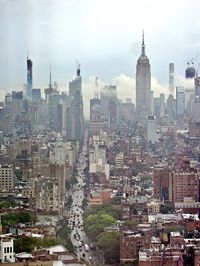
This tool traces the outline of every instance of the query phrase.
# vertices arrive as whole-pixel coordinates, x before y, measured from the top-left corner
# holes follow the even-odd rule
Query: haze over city
[[[80,61],[83,80],[83,93],[86,109],[86,116],[88,116],[88,101],[94,94],[94,82],[96,75],[99,80],[99,88],[105,84],[116,84],[119,98],[132,97],[135,103],[135,68],[141,47],[142,30],[144,29],[146,49],[152,67],[152,88],[155,96],[163,92],[168,94],[168,63],[172,61],[175,63],[175,85],[184,85],[183,77],[187,61],[196,56],[200,47],[199,36],[200,23],[198,18],[200,6],[200,1],[176,1],[122,1],[118,0],[102,1],[87,0],[83,1],[46,0],[42,1],[26,0],[11,1],[0,0],[0,35],[1,39],[0,52],[0,72],[1,80],[0,84],[1,98],[9,91],[13,89],[22,90],[22,84],[26,82],[26,61],[27,52],[33,61],[33,88],[46,88],[49,82],[49,66],[52,65],[52,80],[58,82],[60,90],[68,91],[68,82],[75,74],[76,60]]]

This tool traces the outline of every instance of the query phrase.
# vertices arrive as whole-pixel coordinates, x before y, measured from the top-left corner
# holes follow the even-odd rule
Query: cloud
[[[114,77],[112,81],[112,85],[116,85],[117,89],[117,94],[118,98],[124,101],[127,99],[125,98],[131,98],[134,103],[135,103],[136,95],[136,82],[135,78],[132,77],[124,74],[119,74],[118,76]],[[101,88],[102,88],[106,85],[110,85],[111,84],[106,84],[106,82],[102,80],[98,80],[98,91],[96,86],[95,85],[95,78],[94,76],[90,76],[87,80],[83,82],[82,91],[84,102],[84,109],[85,117],[89,119],[89,111],[90,99],[93,98],[96,92],[99,93]],[[159,97],[160,93],[164,93],[166,97],[167,98],[169,94],[169,91],[167,86],[163,84],[160,84],[158,80],[154,77],[152,77],[151,80],[151,87],[154,93],[154,97]]]
[[[116,82],[117,88],[118,98],[124,100],[127,98],[132,98],[132,99],[135,104],[136,94],[136,82],[135,78],[128,76],[124,74],[121,74],[114,78],[115,84]],[[166,98],[169,94],[169,91],[167,86],[164,84],[160,84],[158,80],[154,77],[151,77],[151,89],[152,89],[154,93],[154,97],[159,97],[160,95],[160,93],[164,93],[166,96]]]
[[[133,102],[135,102],[135,78],[128,76],[124,74],[119,74],[121,75],[116,76],[113,80],[117,87],[117,94],[119,99],[125,100],[127,98],[132,98]]]
[[[176,82],[177,86],[181,86],[187,89],[194,89],[194,79],[185,79],[185,77],[181,76],[177,75],[179,76],[176,76]]]
[[[154,77],[151,77],[151,88],[154,93],[154,97],[159,97],[161,93],[164,93],[167,98],[169,94],[169,91],[168,86],[164,84],[160,84],[158,80]]]
[[[88,79],[83,81],[82,86],[82,92],[84,104],[84,114],[86,119],[90,118],[89,117],[90,111],[90,99],[92,99],[93,98],[95,94],[99,94],[100,93],[100,89],[104,87],[106,84],[105,82],[99,79],[98,80],[96,84],[96,77],[94,76],[90,76]]]

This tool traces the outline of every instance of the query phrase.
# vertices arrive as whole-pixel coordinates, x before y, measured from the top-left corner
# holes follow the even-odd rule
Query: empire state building
[[[151,78],[150,65],[149,60],[145,53],[144,34],[143,32],[142,47],[142,52],[139,58],[138,59],[136,69],[136,112],[137,120],[139,124],[144,125],[146,118],[146,116],[151,115],[151,97],[152,99],[151,92]]]

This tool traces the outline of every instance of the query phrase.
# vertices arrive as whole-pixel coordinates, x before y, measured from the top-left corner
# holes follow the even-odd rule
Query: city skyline
[[[152,87],[155,96],[161,93],[168,93],[168,62],[175,62],[175,85],[185,85],[184,74],[187,61],[196,56],[200,45],[197,34],[199,26],[198,17],[198,11],[200,4],[195,0],[191,6],[189,1],[182,1],[181,5],[176,1],[154,1],[150,3],[143,1],[139,3],[132,1],[126,1],[126,5],[121,1],[103,1],[99,2],[95,1],[52,1],[8,1],[1,1],[1,18],[0,35],[2,40],[0,56],[1,60],[0,67],[1,80],[0,89],[0,95],[2,100],[5,93],[15,89],[22,90],[22,84],[26,82],[26,68],[25,61],[28,52],[33,64],[33,88],[39,88],[43,89],[48,86],[49,78],[49,65],[52,64],[52,80],[58,82],[60,90],[68,92],[68,84],[75,73],[75,63],[77,58],[81,65],[83,81],[83,96],[86,103],[86,112],[88,117],[89,100],[95,93],[95,79],[97,75],[100,88],[107,84],[113,84],[117,86],[118,96],[123,99],[130,96],[135,103],[135,81],[136,63],[140,53],[142,29],[145,29],[145,37],[146,49],[151,63],[152,73]]]

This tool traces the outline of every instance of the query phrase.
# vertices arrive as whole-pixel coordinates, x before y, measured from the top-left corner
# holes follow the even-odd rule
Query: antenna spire
[[[144,57],[145,53],[145,49],[144,36],[144,31],[143,29],[142,36],[142,54]]]
[[[51,64],[50,66],[50,80],[49,87],[52,88],[51,77]]]

